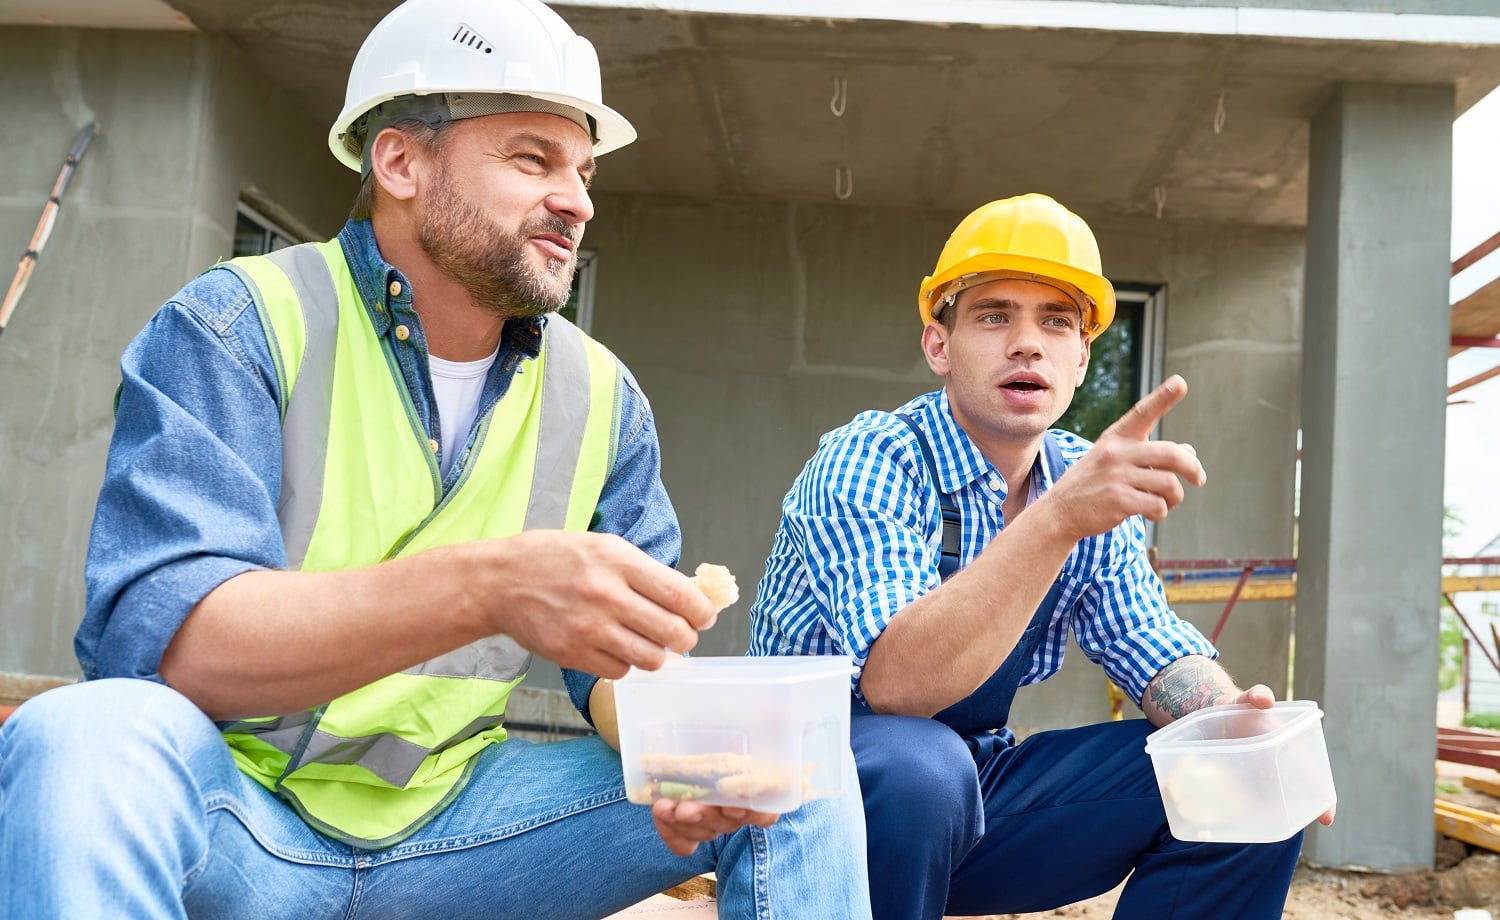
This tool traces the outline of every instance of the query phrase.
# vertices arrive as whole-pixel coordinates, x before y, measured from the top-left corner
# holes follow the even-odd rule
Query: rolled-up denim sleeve
[[[245,570],[285,567],[285,554],[275,509],[280,477],[280,426],[276,378],[264,332],[248,291],[232,273],[218,269],[200,276],[164,306],[130,344],[123,355],[115,425],[91,533],[85,571],[87,590],[85,617],[75,636],[75,647],[85,678],[132,677],[160,681],[159,666],[165,649],[194,606],[217,586]]]
[[[675,511],[660,476],[660,446],[650,405],[631,374],[622,367],[625,383],[622,395],[618,439],[619,446],[614,466],[604,485],[590,529],[596,532],[610,533],[624,538],[663,564],[676,566],[681,550],[681,533]],[[563,669],[563,674],[572,702],[586,720],[593,724],[588,705],[589,695],[598,678],[585,672]]]

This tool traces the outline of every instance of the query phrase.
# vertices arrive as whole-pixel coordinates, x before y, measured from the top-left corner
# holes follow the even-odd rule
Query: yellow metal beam
[[[1224,602],[1229,599],[1235,586],[1233,580],[1220,583],[1201,583],[1165,584],[1165,591],[1168,602],[1174,604]],[[1290,580],[1276,580],[1272,581],[1247,582],[1241,591],[1238,600],[1243,601],[1284,600],[1295,599],[1296,590],[1295,582]]]
[[[1485,576],[1444,576],[1442,580],[1442,592],[1447,593],[1482,591],[1500,591],[1500,576],[1492,575]]]
[[[1221,582],[1169,583],[1164,584],[1167,601],[1173,604],[1224,602],[1229,599],[1235,586],[1235,581],[1227,579]],[[1244,601],[1290,600],[1296,597],[1296,582],[1289,579],[1246,582],[1237,599]],[[1485,591],[1500,591],[1500,575],[1482,576],[1443,576],[1440,589],[1442,593]]]

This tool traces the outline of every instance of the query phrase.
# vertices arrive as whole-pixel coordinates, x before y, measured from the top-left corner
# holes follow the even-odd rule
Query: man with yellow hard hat
[[[946,385],[891,412],[868,411],[826,435],[784,499],[782,519],[751,616],[754,654],[850,654],[854,657],[852,739],[866,810],[874,917],[907,920],[1051,909],[1107,891],[1129,876],[1115,915],[1119,918],[1280,917],[1301,839],[1254,845],[1186,843],[1172,838],[1143,738],[1155,728],[1213,703],[1275,704],[1269,687],[1240,688],[1217,662],[1217,652],[1196,628],[1174,616],[1148,563],[1141,518],[1161,520],[1207,477],[1191,446],[1147,439],[1157,421],[1186,394],[1186,382],[1174,375],[1091,443],[1053,428],[1087,372],[1091,342],[1108,329],[1116,307],[1093,234],[1083,220],[1046,195],[1030,194],[985,204],[958,224],[918,294],[924,356]],[[1057,673],[1070,631],[1084,652],[1139,704],[1147,717],[1036,734],[1019,743],[1005,726],[1015,691]]]

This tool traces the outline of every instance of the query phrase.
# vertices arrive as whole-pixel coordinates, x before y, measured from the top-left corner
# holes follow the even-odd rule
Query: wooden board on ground
[[[1461,778],[1461,782],[1464,787],[1483,792],[1500,799],[1500,779],[1466,775]]]
[[[1438,799],[1435,803],[1435,829],[1448,837],[1500,853],[1500,813],[1477,809]]]
[[[716,895],[716,878],[709,876],[697,876],[666,890],[663,894],[678,900],[697,900],[714,899]]]

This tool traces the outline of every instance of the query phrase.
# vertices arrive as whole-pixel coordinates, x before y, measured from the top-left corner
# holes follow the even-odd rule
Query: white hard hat
[[[408,0],[384,17],[366,37],[351,68],[344,107],[329,134],[329,147],[341,162],[359,171],[365,139],[403,118],[418,117],[434,126],[444,121],[502,112],[543,111],[570,118],[591,134],[596,157],[630,143],[637,133],[623,116],[603,104],[598,59],[591,42],[575,33],[560,16],[537,0]]]

